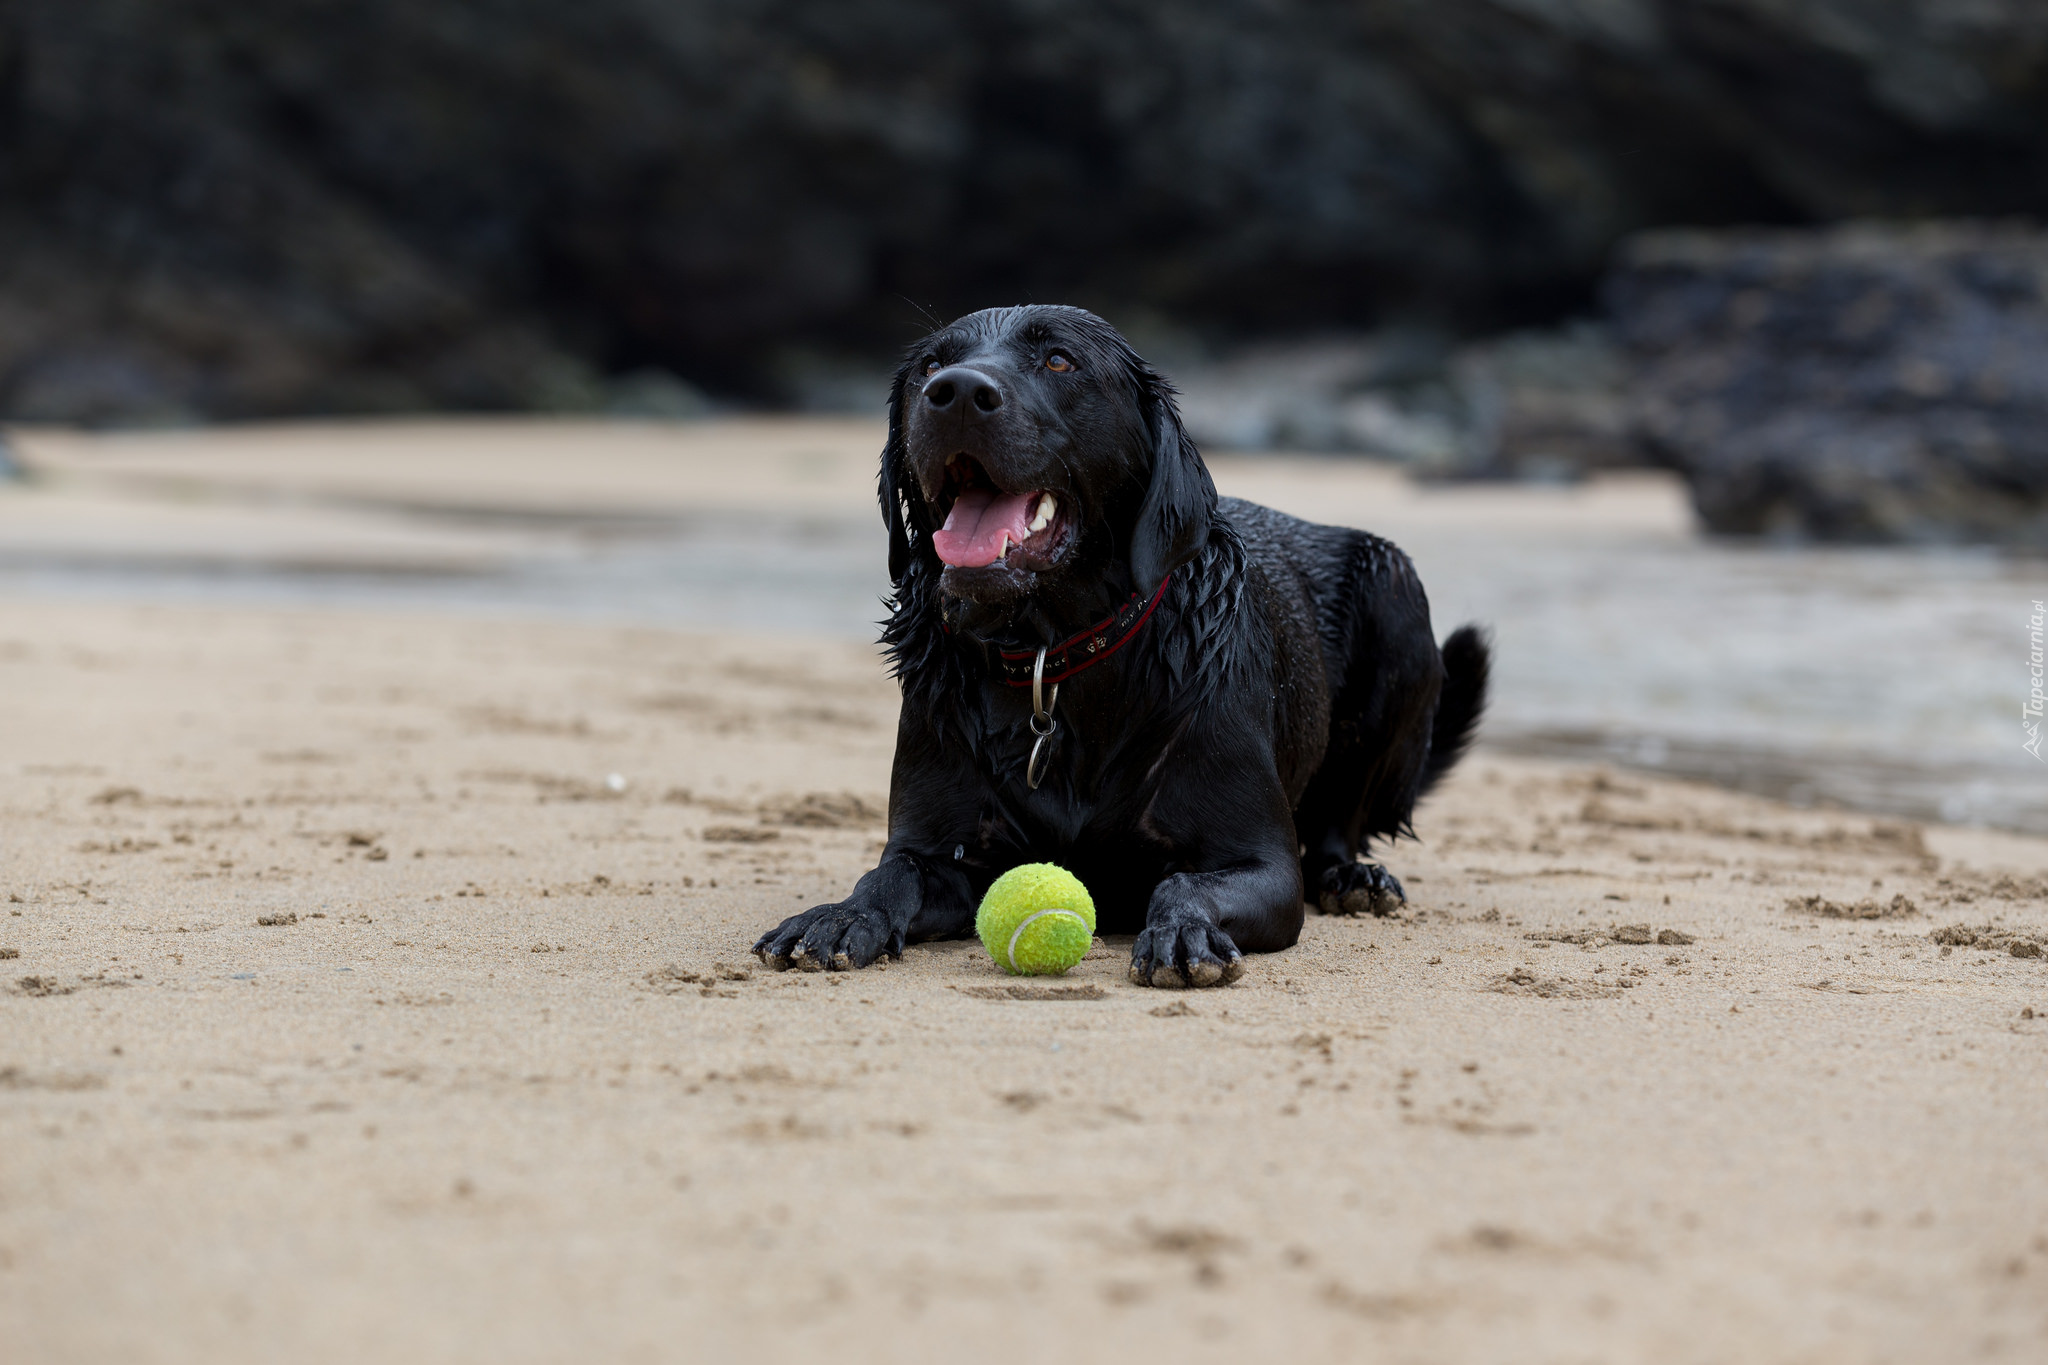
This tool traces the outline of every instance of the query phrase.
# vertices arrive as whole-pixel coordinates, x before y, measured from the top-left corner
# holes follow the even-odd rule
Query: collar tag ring
[[[1036,738],[1027,763],[1026,780],[1028,789],[1036,791],[1043,776],[1043,764],[1049,752],[1048,745],[1059,727],[1051,712],[1057,701],[1059,684],[1053,685],[1049,699],[1044,695],[1043,678],[1047,649],[1042,647],[1037,651],[1032,674],[1032,698],[1033,712],[1028,723]]]

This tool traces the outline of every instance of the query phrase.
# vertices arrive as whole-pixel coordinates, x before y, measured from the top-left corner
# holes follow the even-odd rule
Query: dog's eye
[[[927,357],[922,364],[923,372],[927,377],[934,373],[940,368],[938,360],[932,357]]]
[[[1048,354],[1045,361],[1045,367],[1051,371],[1065,373],[1075,368],[1072,362],[1064,353],[1055,351]]]

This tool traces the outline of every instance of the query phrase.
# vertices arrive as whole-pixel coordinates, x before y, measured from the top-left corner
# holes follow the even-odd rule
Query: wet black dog
[[[1037,306],[977,312],[927,337],[895,378],[880,485],[896,597],[884,637],[903,691],[884,853],[846,899],[792,916],[755,946],[769,966],[852,969],[918,940],[972,936],[977,902],[995,876],[1024,861],[1058,861],[1091,887],[1103,934],[1136,933],[1130,979],[1154,986],[1211,985],[1242,974],[1241,953],[1281,950],[1298,941],[1306,886],[1326,913],[1389,913],[1404,897],[1392,874],[1358,858],[1369,840],[1409,833],[1413,805],[1468,745],[1484,703],[1489,652],[1476,628],[1459,629],[1438,649],[1414,566],[1394,545],[1363,532],[1316,525],[1218,494],[1164,381],[1108,324],[1081,309]]]

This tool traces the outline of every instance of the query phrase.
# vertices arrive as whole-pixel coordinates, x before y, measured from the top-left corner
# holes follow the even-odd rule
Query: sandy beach
[[[1411,896],[1397,920],[1311,919],[1302,941],[1225,990],[1165,995],[1126,983],[1127,940],[1104,943],[1064,982],[1015,991],[973,943],[928,944],[862,974],[768,973],[746,951],[765,927],[848,888],[881,844],[896,696],[871,646],[841,635],[664,629],[436,611],[20,595],[0,612],[0,1322],[9,1359],[25,1361],[1053,1359],[1766,1362],[2043,1360],[2048,1346],[2048,839],[1770,801],[1690,782],[1481,749],[1419,812],[1420,839],[1388,854]],[[567,493],[541,457],[478,469],[333,454],[303,478],[199,435],[183,467],[56,435],[22,443],[46,481],[0,495],[4,535],[54,553],[230,556],[267,534],[270,555],[430,570],[549,553]],[[690,471],[593,454],[585,524],[641,506],[720,514],[770,501],[829,522],[868,497],[869,427]],[[1362,516],[1396,497],[1378,474],[1320,471],[1297,492]],[[499,480],[496,517],[431,527],[410,514],[442,493]],[[1569,514],[1597,521],[1660,494],[1620,488]]]

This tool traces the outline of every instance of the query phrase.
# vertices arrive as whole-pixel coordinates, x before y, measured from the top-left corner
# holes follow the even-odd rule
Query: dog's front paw
[[[1134,984],[1159,988],[1205,987],[1234,982],[1244,974],[1242,954],[1227,933],[1205,919],[1191,918],[1148,926],[1137,938],[1128,974]]]
[[[794,966],[806,970],[846,970],[866,967],[885,952],[900,957],[904,944],[893,932],[886,914],[880,910],[851,901],[817,906],[790,918],[759,940],[752,951],[765,965],[780,971]]]
[[[1399,880],[1377,863],[1340,863],[1326,870],[1321,879],[1318,906],[1323,914],[1357,916],[1368,915],[1385,917],[1405,905],[1405,893]]]

